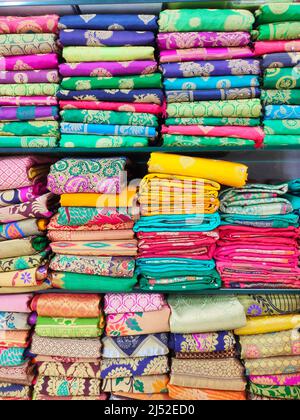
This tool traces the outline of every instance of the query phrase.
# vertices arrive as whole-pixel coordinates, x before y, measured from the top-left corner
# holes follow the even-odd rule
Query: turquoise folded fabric
[[[196,276],[202,273],[205,273],[209,270],[213,270],[215,267],[215,260],[199,260],[179,258],[141,258],[137,260],[137,267],[136,271],[138,275],[150,278],[161,279],[173,277],[186,276]]]
[[[256,87],[260,86],[259,77],[255,76],[249,76],[225,76],[205,77],[183,78],[165,79],[164,84],[166,90],[186,90],[209,89],[228,89],[235,88],[252,87]]]
[[[289,192],[300,193],[300,178],[293,180],[288,183]]]
[[[218,213],[210,215],[170,215],[152,216],[142,217],[135,223],[134,230],[136,232],[162,232],[167,231],[169,232],[174,231],[197,232],[201,232],[214,230],[219,226],[221,221]]]
[[[77,123],[61,122],[61,132],[64,134],[89,134],[93,135],[124,136],[131,136],[152,137],[156,137],[156,129],[152,127],[135,126],[117,125],[88,124],[81,123]]]
[[[280,215],[264,216],[256,217],[258,216],[236,215],[228,215],[222,214],[221,219],[222,220],[221,225],[229,225],[233,224],[251,226],[255,227],[274,228],[286,228],[290,226],[297,227],[299,222],[299,216],[295,214],[291,213],[290,214]]]

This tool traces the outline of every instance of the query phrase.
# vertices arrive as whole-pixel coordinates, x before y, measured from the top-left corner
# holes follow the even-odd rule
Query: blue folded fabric
[[[267,105],[265,109],[265,119],[280,119],[278,120],[287,119],[300,119],[300,106],[286,105]]]
[[[131,90],[83,90],[79,91],[59,90],[56,97],[60,100],[97,101],[119,102],[142,103],[149,103],[161,105],[164,101],[164,94],[162,90],[158,89],[135,89]]]
[[[110,125],[93,124],[75,123],[61,122],[61,133],[66,134],[85,134],[115,136],[126,136],[149,137],[156,137],[156,132],[155,128],[151,127],[136,126]]]
[[[177,353],[186,352],[188,353],[190,349],[189,338],[192,334],[170,334],[169,344],[169,348],[173,350],[173,351]],[[230,344],[229,340],[232,334],[227,331],[220,331],[222,332],[215,333],[214,342],[208,342],[209,352],[213,353],[227,350]],[[199,347],[199,353],[206,353],[205,348],[205,341]],[[236,343],[232,337],[232,347]],[[213,351],[210,350],[213,348]]]
[[[227,100],[246,99],[259,98],[261,94],[261,89],[252,87],[254,88],[244,88],[222,89],[200,90],[184,90],[166,91],[167,102],[170,103],[191,102],[213,100]]]
[[[164,85],[166,90],[188,90],[211,89],[228,89],[232,88],[253,87],[259,87],[260,83],[258,76],[247,76],[240,76],[206,77],[178,78],[170,79],[164,79]]]
[[[300,64],[300,52],[292,52],[288,53],[280,53],[268,54],[264,56],[262,62],[262,66],[264,69],[271,68],[275,68],[294,67]]]

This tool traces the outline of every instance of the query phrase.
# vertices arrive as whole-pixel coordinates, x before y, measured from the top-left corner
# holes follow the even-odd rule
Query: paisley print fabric
[[[24,352],[24,348],[10,348],[0,347],[0,366],[3,367],[10,367],[19,366],[25,363]]]
[[[135,376],[143,376],[160,375],[169,372],[169,365],[167,356],[156,356],[154,357],[139,358],[111,359],[103,359],[101,369],[101,378],[104,379],[113,378],[111,379],[120,378]]]
[[[246,312],[247,316],[255,317],[266,316],[281,315],[285,315],[295,313],[299,313],[300,309],[300,295],[292,295],[286,294],[282,295],[274,294],[269,295],[251,295],[239,296],[239,301],[243,306]]]
[[[231,350],[235,347],[236,341],[232,332],[228,332],[224,331],[219,333],[195,334],[171,334],[170,346],[175,352],[186,353],[212,353]]]
[[[26,17],[8,16],[1,16],[0,21],[0,34],[11,34],[40,33],[56,33],[58,26],[58,21],[59,17],[56,15],[43,15],[41,16],[30,16]]]

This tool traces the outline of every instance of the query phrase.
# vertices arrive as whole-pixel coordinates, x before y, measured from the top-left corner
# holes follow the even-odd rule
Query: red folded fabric
[[[295,40],[293,41],[266,41],[256,42],[254,51],[256,56],[259,56],[267,54],[286,52],[299,52],[300,50],[300,40]]]
[[[59,102],[61,109],[76,109],[97,110],[101,110],[127,112],[139,113],[162,114],[164,109],[162,106],[152,104],[144,104],[124,103],[120,102],[116,103],[111,102],[87,101],[80,101],[64,100]]]

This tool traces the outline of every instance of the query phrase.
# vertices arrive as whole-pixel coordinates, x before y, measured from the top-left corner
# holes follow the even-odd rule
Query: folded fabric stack
[[[170,328],[172,333],[171,348],[176,353],[172,360],[172,366],[170,382],[168,387],[170,397],[179,400],[246,400],[246,381],[244,377],[244,369],[236,355],[236,342],[232,329],[246,326],[246,318],[244,308],[235,297],[228,296],[181,296],[177,295],[168,297],[168,302],[171,308]]]
[[[28,17],[0,16],[0,106],[0,147],[16,148],[21,147],[56,147],[59,136],[58,109],[56,95],[59,84],[57,46],[56,41],[58,25],[58,16],[54,15]]]
[[[298,266],[299,250],[297,243],[299,220],[299,216],[293,213],[293,205],[285,195],[288,190],[288,184],[275,185],[257,184],[248,184],[243,189],[229,189],[220,193],[222,225],[220,229],[220,238],[216,252],[214,256],[217,262],[217,267],[225,287],[232,288],[300,288],[300,270]]]
[[[51,247],[55,255],[50,264],[51,272],[52,287],[75,291],[88,291],[97,292],[116,291],[130,291],[137,281],[135,274],[135,257],[137,253],[137,242],[134,238],[133,228],[135,207],[134,200],[136,191],[127,189],[127,158],[82,159],[66,158],[53,165],[48,178],[48,189],[54,193],[61,195],[61,207],[50,223],[48,229],[48,236],[51,242]]]
[[[37,313],[37,320],[31,351],[35,356],[35,360],[38,370],[38,375],[35,382],[33,400],[39,400],[99,400],[106,399],[106,395],[101,393],[101,342],[99,338],[103,334],[105,319],[100,307],[101,295],[93,295],[45,294],[35,296],[31,304],[31,309]]]
[[[257,14],[257,21],[259,25],[255,34],[258,40],[256,47],[257,54],[263,55],[262,65],[264,70],[264,76],[262,97],[265,107],[264,125],[265,135],[265,147],[281,146],[294,146],[300,144],[300,71],[299,67],[300,59],[300,4],[269,4],[261,7]]]
[[[141,276],[140,283],[142,289],[162,292],[188,290],[216,289],[221,287],[221,280],[216,270],[213,256],[219,236],[217,228],[220,224],[220,217],[218,211],[220,202],[218,198],[220,187],[219,182],[243,185],[246,181],[247,167],[233,163],[181,156],[153,153],[148,165],[150,174],[145,177],[140,185],[139,192],[139,199],[142,217],[135,225],[134,229],[137,233],[139,252],[137,262],[137,274]]]
[[[163,131],[164,146],[211,147],[261,147],[265,135],[260,125],[261,106],[260,101],[260,64],[250,47],[252,26],[255,18],[250,11],[242,10],[182,9],[184,10],[165,10],[160,14],[158,40],[160,51],[160,63],[165,78],[164,82],[167,98],[167,119]]]
[[[157,30],[157,17],[153,15],[97,15],[65,16],[60,19],[60,41],[63,46],[63,56],[67,63],[60,65],[60,72],[63,78],[59,95],[62,119],[61,130],[62,134],[61,147],[79,147],[94,148],[117,147],[142,147],[155,142],[157,134],[158,117],[162,112],[163,97],[161,76],[154,55],[155,34]]]
[[[103,339],[103,356],[101,377],[103,381],[103,391],[112,393],[117,398],[142,399],[146,400],[153,399],[168,399],[167,386],[169,379],[168,342],[170,327],[169,328],[170,309],[163,295],[157,294],[106,294],[105,299],[104,311],[106,315],[106,335]]]
[[[34,376],[33,369],[30,359],[27,355],[27,350],[29,345],[31,328],[29,324],[30,311],[29,307],[32,295],[22,294],[24,295],[4,295],[0,296],[0,400],[29,400],[31,397],[31,387]]]
[[[47,192],[46,181],[52,159],[34,156],[26,157],[0,157],[0,293],[20,293],[47,288],[47,264],[50,251],[46,234],[48,220],[56,208],[56,198],[51,193]]]
[[[235,334],[239,336],[241,348],[241,356],[245,363],[248,382],[249,400],[300,400],[300,350],[299,346],[300,338],[300,295],[277,295],[259,296],[243,296],[239,298],[248,315],[247,324],[244,328],[235,330]]]

